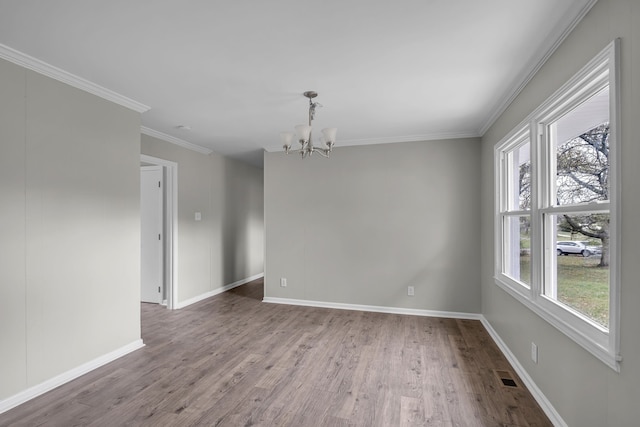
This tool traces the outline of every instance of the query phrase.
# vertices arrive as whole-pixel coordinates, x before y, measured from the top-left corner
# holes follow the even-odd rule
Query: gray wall
[[[140,339],[139,275],[139,220],[139,114],[0,59],[0,237],[0,400],[136,341]]]
[[[480,147],[479,139],[451,140],[336,148],[330,160],[318,157],[302,160],[298,157],[278,152],[265,154],[265,229],[266,239],[265,296],[269,297],[402,308],[480,313],[479,261]],[[407,286],[415,286],[415,297],[407,296]],[[287,277],[288,287],[280,287],[280,277]]]
[[[142,134],[142,154],[176,162],[178,166],[178,303],[197,297],[233,283],[264,272],[263,170],[216,154],[206,155]],[[202,221],[194,221],[195,212],[202,212]]]
[[[637,27],[640,20],[640,3],[635,0],[600,0],[508,109],[484,136],[482,151],[483,178],[482,191],[482,293],[483,313],[569,426],[637,426],[640,418],[640,336],[638,329],[640,322],[640,287],[638,283],[640,264],[637,259],[640,252],[640,228],[636,224],[640,211],[640,168],[636,165],[640,159],[640,119],[640,32]],[[621,352],[624,359],[619,374],[609,368],[512,298],[493,283],[493,206],[494,200],[493,177],[493,147],[498,141],[616,37],[622,37],[622,107],[621,111],[622,193],[621,316]],[[531,341],[536,341],[539,349],[539,364],[532,364],[529,355]]]

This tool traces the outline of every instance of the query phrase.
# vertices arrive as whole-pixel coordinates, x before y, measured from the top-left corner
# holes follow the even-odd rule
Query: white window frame
[[[504,231],[504,221],[508,218],[518,218],[523,215],[527,215],[531,217],[532,210],[509,209],[507,206],[511,197],[508,193],[510,189],[508,185],[503,185],[500,181],[500,177],[504,177],[508,179],[512,177],[512,166],[507,161],[508,154],[529,142],[531,148],[531,140],[528,126],[520,126],[513,131],[503,144],[499,144],[500,150],[496,150],[496,166],[498,169],[496,185],[497,192],[496,225],[496,236],[495,240],[496,244],[496,274],[500,273],[501,280],[507,283],[510,289],[526,297],[531,294],[531,286],[517,280],[502,272],[503,266],[507,264],[511,255],[505,250],[506,246],[506,237]],[[531,169],[531,181],[534,182],[534,171]],[[533,227],[533,220],[532,224],[531,236],[534,236]],[[531,193],[534,198],[536,193]],[[532,282],[532,274],[529,281]],[[532,166],[534,164],[531,157]]]
[[[609,45],[502,140],[495,147],[494,156],[496,201],[495,206],[495,258],[494,275],[495,283],[544,319],[613,369],[619,372],[621,359],[619,351],[620,288],[619,284],[620,222],[620,156],[619,143],[620,139],[619,106],[620,99],[619,74],[619,38]],[[604,211],[610,213],[609,322],[608,329],[589,319],[584,315],[544,294],[545,262],[555,263],[556,246],[544,242],[544,216],[558,212],[567,213]],[[609,86],[610,108],[609,115],[610,149],[609,160],[610,200],[604,203],[556,207],[550,206],[550,168],[555,160],[546,143],[548,125],[608,85]],[[531,214],[531,285],[527,286],[503,273],[504,264],[507,257],[503,227],[504,217]],[[531,211],[507,210],[506,181],[509,177],[505,156],[527,138],[529,139],[531,150]]]

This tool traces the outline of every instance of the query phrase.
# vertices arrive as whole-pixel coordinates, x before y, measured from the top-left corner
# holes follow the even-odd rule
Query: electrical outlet
[[[408,296],[414,296],[414,286],[408,286]]]
[[[531,344],[531,357],[532,361],[536,364],[538,363],[538,349],[537,345],[533,342]]]
[[[281,278],[280,281],[280,286],[283,287],[287,287],[287,279],[285,278]]]

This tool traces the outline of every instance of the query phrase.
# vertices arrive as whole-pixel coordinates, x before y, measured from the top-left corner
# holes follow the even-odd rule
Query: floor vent
[[[512,373],[508,371],[497,370],[493,372],[495,372],[497,376],[505,387],[510,387],[514,388],[518,386],[516,382],[513,377]]]

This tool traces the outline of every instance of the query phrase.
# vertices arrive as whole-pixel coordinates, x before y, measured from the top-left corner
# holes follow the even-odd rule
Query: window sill
[[[620,365],[622,358],[618,355],[614,354],[611,350],[597,341],[592,337],[580,330],[580,328],[565,321],[541,305],[533,301],[522,293],[515,289],[505,281],[498,277],[494,277],[496,285],[505,291],[514,298],[575,342],[616,372],[620,373]],[[574,318],[575,323],[590,327],[586,322],[578,317]]]

